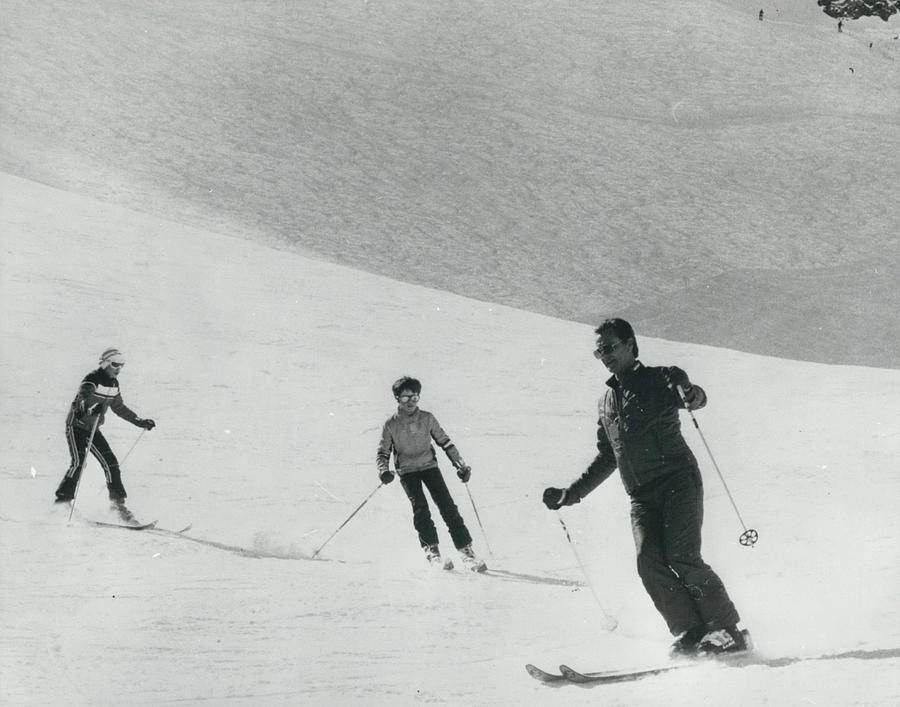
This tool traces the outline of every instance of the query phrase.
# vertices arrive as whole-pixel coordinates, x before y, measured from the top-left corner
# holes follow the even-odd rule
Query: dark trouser
[[[71,458],[71,463],[56,492],[57,498],[73,498],[78,482],[84,466],[88,441],[90,437],[90,430],[86,430],[68,423],[65,430]],[[94,434],[90,451],[99,462],[104,472],[110,499],[124,499],[127,495],[123,486],[118,461],[101,431],[97,429]]]
[[[703,512],[703,487],[699,470],[689,466],[635,490],[632,496],[631,515],[633,533],[637,551],[637,567],[645,588],[673,634],[677,635],[702,624],[708,631],[738,624],[739,616],[720,579],[701,557],[701,531]]]
[[[438,544],[438,537],[423,487],[427,487],[431,496],[447,526],[456,549],[471,545],[472,539],[469,533],[439,469],[437,467],[417,472],[406,473],[400,476],[401,484],[411,503],[413,511],[413,523],[416,530],[422,547]]]

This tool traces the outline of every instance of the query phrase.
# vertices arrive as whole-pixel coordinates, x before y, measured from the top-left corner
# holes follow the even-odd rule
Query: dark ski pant
[[[440,470],[436,467],[421,471],[407,473],[400,476],[401,484],[412,506],[413,514],[413,523],[422,547],[438,544],[438,537],[423,486],[427,488],[449,530],[454,546],[458,549],[471,544],[472,539],[454,501],[451,496]]]
[[[90,431],[71,424],[66,424],[66,437],[70,453],[71,463],[56,492],[57,499],[69,499],[73,497],[78,484],[78,480],[83,470],[90,435]],[[127,497],[121,478],[121,473],[117,459],[101,431],[97,429],[94,434],[90,450],[102,467],[105,477],[110,499],[121,500]]]
[[[703,626],[709,631],[737,624],[740,618],[720,578],[701,558],[701,530],[703,514],[703,486],[699,470],[691,465],[633,491],[631,501],[632,528],[637,552],[637,568],[645,588],[674,636],[698,626]]]

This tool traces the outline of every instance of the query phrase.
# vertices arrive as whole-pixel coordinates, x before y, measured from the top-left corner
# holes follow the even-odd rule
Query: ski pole
[[[98,427],[101,415],[99,412],[95,419],[79,468],[77,472],[78,476],[73,494],[72,501],[70,507],[70,511],[67,522],[71,522],[73,514],[78,491],[86,462],[88,457],[91,452],[93,440],[96,431]]]
[[[574,554],[589,587],[600,610],[603,615],[603,625],[604,629],[610,631],[615,630],[618,625],[618,621],[606,612],[582,560],[572,540],[566,525],[561,515],[557,510],[557,516],[570,546]]]
[[[703,444],[722,483],[727,495],[744,530],[739,539],[740,544],[751,548],[758,541],[758,532],[754,529],[748,529],[740,513],[723,475],[702,432],[696,418],[685,399],[684,392],[681,386],[677,385],[676,387],[679,397],[687,410],[690,416]]]
[[[485,544],[487,548],[489,555],[493,558],[493,554],[488,541],[485,530],[470,490],[467,483],[464,485],[467,491],[469,497],[478,523],[480,527],[485,540]]]
[[[142,429],[136,440],[128,451],[120,461],[119,464],[121,466],[131,453],[143,436],[147,429]]]
[[[353,518],[384,484],[385,483],[380,483],[365,499],[350,515],[322,544],[318,549],[314,551],[312,558],[316,558],[317,556],[329,541]]]

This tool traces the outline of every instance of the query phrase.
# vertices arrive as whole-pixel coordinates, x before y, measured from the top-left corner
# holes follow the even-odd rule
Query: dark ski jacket
[[[67,418],[67,424],[89,430],[93,428],[95,419],[99,415],[98,427],[103,424],[106,410],[111,409],[120,417],[137,426],[140,419],[137,414],[125,405],[120,392],[118,380],[109,375],[104,369],[98,368],[85,376],[71,405]],[[90,414],[87,410],[100,403],[94,414]]]
[[[634,494],[635,490],[668,474],[689,467],[698,468],[696,459],[681,434],[679,411],[685,407],[677,391],[670,388],[668,378],[675,369],[671,367],[646,367],[638,361],[633,369],[620,380],[614,376],[606,381],[608,388],[599,404],[599,416],[597,432],[597,455],[585,472],[568,489],[569,498],[577,502],[602,483],[618,467],[624,485],[629,494]],[[706,393],[698,386],[693,384],[690,409],[698,409],[706,405]]]

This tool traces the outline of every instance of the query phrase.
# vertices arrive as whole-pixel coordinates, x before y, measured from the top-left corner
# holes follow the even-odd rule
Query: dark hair
[[[638,356],[638,346],[634,332],[630,323],[623,319],[617,318],[608,318],[601,323],[595,330],[595,334],[599,336],[605,332],[611,331],[617,335],[620,340],[625,341],[629,339],[633,339],[633,354],[636,359]]]
[[[392,385],[392,391],[395,398],[399,396],[403,390],[408,390],[416,394],[421,393],[422,385],[420,381],[409,376],[404,376],[396,380]]]

